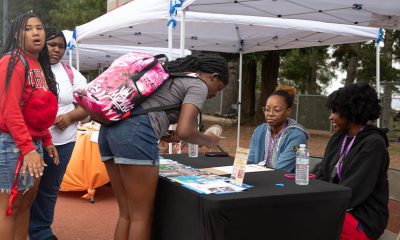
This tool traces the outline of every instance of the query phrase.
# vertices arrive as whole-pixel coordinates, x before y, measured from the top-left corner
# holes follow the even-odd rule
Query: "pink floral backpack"
[[[95,79],[89,83],[85,89],[81,89],[74,93],[74,97],[78,104],[84,108],[90,115],[93,120],[106,125],[120,121],[130,116],[130,111],[139,105],[171,76],[159,60],[161,58],[166,58],[165,55],[158,55],[154,56],[144,53],[132,52],[122,56],[115,60],[109,68]]]

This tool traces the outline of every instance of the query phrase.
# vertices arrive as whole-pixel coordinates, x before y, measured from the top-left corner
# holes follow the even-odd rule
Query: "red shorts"
[[[370,240],[366,235],[364,231],[360,225],[357,219],[354,218],[351,214],[346,212],[346,213],[341,234],[340,240]]]

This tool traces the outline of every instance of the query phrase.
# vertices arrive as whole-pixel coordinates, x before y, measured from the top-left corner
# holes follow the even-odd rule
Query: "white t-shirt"
[[[65,114],[75,109],[74,103],[73,92],[78,89],[83,88],[87,85],[87,80],[81,73],[71,66],[74,76],[73,87],[66,71],[61,63],[58,63],[50,66],[55,76],[59,91],[58,100],[58,111],[57,115]],[[63,131],[53,125],[50,129],[54,145],[61,145],[76,141],[77,124],[76,122],[71,124]]]

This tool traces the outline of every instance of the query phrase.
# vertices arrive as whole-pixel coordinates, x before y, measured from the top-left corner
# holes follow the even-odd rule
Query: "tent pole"
[[[173,27],[171,23],[168,27],[168,59],[172,59],[172,33]],[[172,143],[168,143],[168,153],[171,154],[172,154],[173,150],[173,145]],[[171,130],[171,124],[169,129]]]
[[[240,127],[241,111],[241,107],[242,89],[242,74],[243,56],[243,52],[241,49],[239,59],[239,80],[238,78],[239,86],[238,98],[237,109],[238,120],[237,122],[238,126],[237,127],[237,148],[239,147],[240,133]]]
[[[173,40],[172,35],[173,27],[171,23],[168,27],[168,58],[171,59],[172,59],[172,42]]]
[[[183,10],[181,12],[181,25],[180,42],[180,57],[184,57],[185,41],[185,26],[186,12],[187,11]]]
[[[380,98],[380,51],[379,42],[377,42],[376,47],[376,86],[377,96],[379,100]],[[377,120],[377,127],[380,127],[381,123],[380,125],[381,120],[379,117]]]
[[[68,50],[69,54],[69,65],[72,66],[73,66],[72,63],[72,50],[70,49]]]
[[[79,45],[80,44],[76,43],[76,69],[78,72],[80,68],[79,67],[80,63],[79,58]]]
[[[219,91],[221,92],[220,99],[220,108],[219,113],[221,117],[223,114],[222,110],[223,106],[223,96],[224,90]]]

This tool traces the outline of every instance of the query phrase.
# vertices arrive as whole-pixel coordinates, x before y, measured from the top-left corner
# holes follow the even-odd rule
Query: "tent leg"
[[[242,88],[242,73],[243,57],[243,53],[244,52],[240,51],[239,62],[239,80],[238,78],[239,85],[238,102],[237,108],[238,114],[237,131],[237,148],[239,147],[240,135],[240,128],[241,110],[241,106]]]

